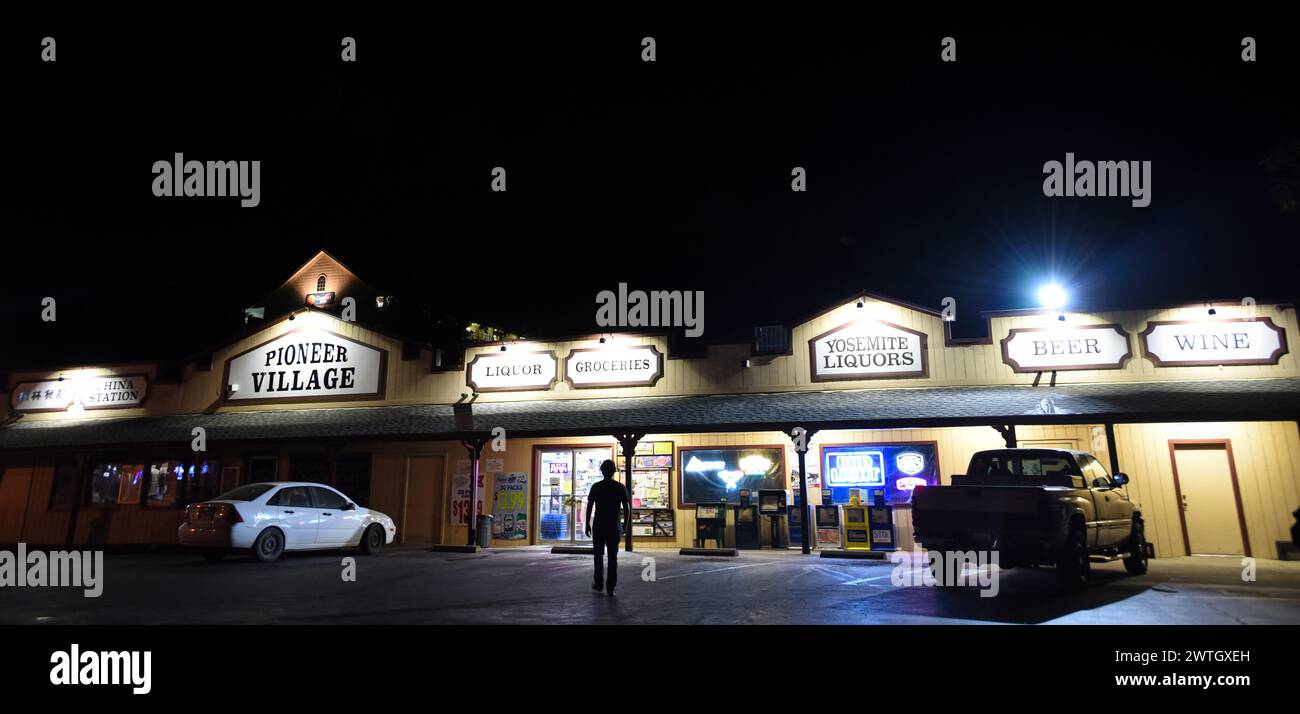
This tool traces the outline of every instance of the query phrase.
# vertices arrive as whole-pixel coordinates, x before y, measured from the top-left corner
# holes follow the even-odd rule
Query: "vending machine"
[[[797,493],[793,495],[793,506],[787,510],[787,528],[789,535],[789,544],[793,547],[802,547],[803,542],[802,537],[802,525],[805,515],[801,495]]]
[[[840,507],[836,505],[819,505],[814,508],[816,531],[816,546],[820,549],[840,549],[842,545]]]
[[[872,550],[881,551],[893,551],[897,549],[896,542],[896,534],[893,517],[893,507],[887,505],[883,491],[873,491],[873,505],[867,508],[870,531],[870,545]]]
[[[781,542],[782,541],[780,524],[785,518],[790,500],[790,492],[783,489],[759,489],[759,504],[758,509],[760,514],[769,518],[770,526],[770,545],[774,548],[782,547]]]
[[[754,505],[740,505],[736,507],[734,529],[735,547],[739,549],[761,549],[761,543],[759,531],[759,522],[758,507]]]
[[[710,540],[714,541],[718,548],[725,548],[726,514],[726,508],[724,503],[698,503],[696,507],[696,534],[695,543],[696,547],[704,547],[703,543]]]
[[[844,549],[870,549],[870,526],[867,515],[867,506],[862,503],[860,489],[854,488],[849,490],[850,496],[850,503],[844,507]]]

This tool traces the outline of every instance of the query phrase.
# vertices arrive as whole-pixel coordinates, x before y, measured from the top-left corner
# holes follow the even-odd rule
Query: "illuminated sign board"
[[[49,380],[18,383],[11,393],[11,405],[14,411],[23,412],[62,411],[75,404],[80,404],[86,410],[136,407],[142,404],[148,393],[148,378],[143,375],[114,375],[88,376],[74,375],[61,380]]]
[[[829,490],[832,503],[846,504],[851,502],[851,491],[860,490],[863,502],[871,502],[874,491],[883,491],[887,505],[910,504],[912,493],[918,487],[939,485],[939,476],[936,444],[932,442],[918,443],[827,445],[820,447],[824,488]]]
[[[549,390],[558,379],[557,357],[550,351],[533,351],[511,350],[503,352],[481,352],[466,367],[466,384],[476,392],[489,392]]]
[[[306,304],[318,308],[326,308],[330,306],[334,303],[335,293],[331,292],[315,292],[306,294]]]
[[[252,348],[228,360],[225,367],[226,403],[249,403],[383,399],[388,352],[325,330],[305,328],[292,331]]]
[[[838,327],[809,340],[811,380],[818,381],[857,380],[867,379],[924,377],[928,375],[927,340],[924,333],[887,322],[870,319],[861,319]]]
[[[735,448],[682,448],[680,456],[680,502],[683,506],[698,503],[717,503],[725,499],[730,502],[738,501],[739,490],[784,489],[784,447]]]
[[[1288,350],[1285,330],[1265,317],[1260,319],[1242,318],[1207,319],[1196,321],[1164,321],[1150,322],[1140,336],[1143,352],[1153,364],[1159,367],[1186,366],[1251,365],[1275,365]]]
[[[1003,362],[1019,373],[1054,371],[1116,369],[1122,368],[1131,356],[1128,334],[1116,324],[1031,328],[1013,328],[1001,342]]]
[[[613,387],[652,386],[663,376],[663,355],[652,345],[618,345],[576,349],[571,351],[565,361],[565,378],[574,389]]]

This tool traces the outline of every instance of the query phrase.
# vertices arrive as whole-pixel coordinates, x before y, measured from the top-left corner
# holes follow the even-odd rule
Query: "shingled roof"
[[[723,395],[553,400],[483,403],[472,405],[468,420],[458,419],[451,405],[421,405],[268,411],[77,420],[20,420],[0,429],[0,450],[80,446],[189,442],[193,426],[205,427],[209,444],[223,441],[315,439],[456,439],[502,426],[513,437],[603,435],[624,431],[659,433],[782,430],[795,425],[824,428],[880,428],[1018,424],[1300,419],[1300,379],[1279,379],[1084,384],[1049,386],[989,386],[845,390]]]

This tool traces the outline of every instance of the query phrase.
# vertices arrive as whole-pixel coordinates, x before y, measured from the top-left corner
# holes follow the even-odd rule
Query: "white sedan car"
[[[219,560],[232,550],[250,550],[260,562],[274,561],[286,550],[318,550],[359,546],[365,554],[378,553],[385,544],[392,543],[396,534],[395,522],[385,514],[359,506],[331,487],[315,483],[293,482],[262,482],[240,486],[212,500],[190,505],[186,511],[186,522],[179,527],[178,536],[181,545],[201,548],[208,560]]]

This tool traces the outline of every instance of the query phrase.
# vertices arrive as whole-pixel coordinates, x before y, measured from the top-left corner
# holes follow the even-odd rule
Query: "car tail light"
[[[219,517],[222,520],[232,524],[243,522],[242,516],[234,506],[230,504],[222,504],[220,508]]]

